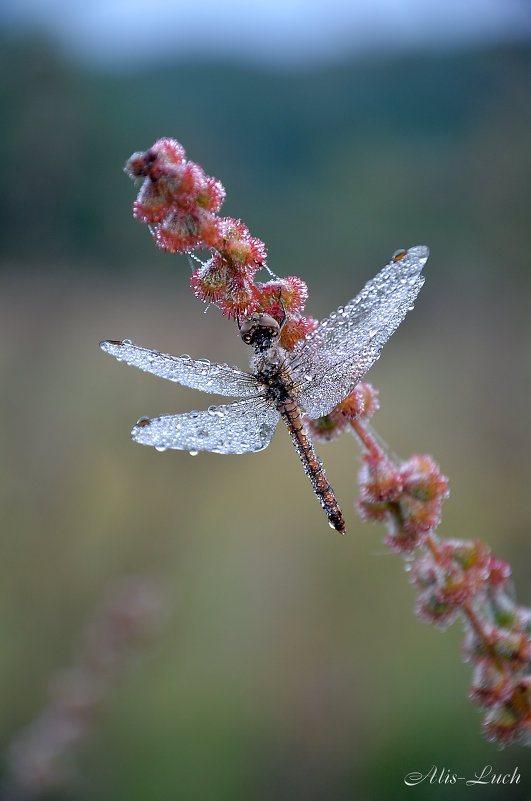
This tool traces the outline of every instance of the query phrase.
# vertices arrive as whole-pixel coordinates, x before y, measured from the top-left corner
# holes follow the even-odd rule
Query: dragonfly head
[[[262,347],[263,345],[279,339],[281,331],[281,327],[275,318],[269,315],[255,312],[247,319],[242,322],[240,326],[240,335],[243,341],[249,345]]]

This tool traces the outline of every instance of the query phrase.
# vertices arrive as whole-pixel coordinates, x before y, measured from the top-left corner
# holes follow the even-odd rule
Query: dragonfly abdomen
[[[316,454],[312,443],[305,430],[299,406],[295,397],[291,396],[277,403],[277,407],[287,427],[295,447],[304,467],[305,471],[311,482],[315,493],[319,500],[328,518],[330,526],[341,533],[345,534],[345,525],[342,513],[332,488],[326,477],[324,470]]]

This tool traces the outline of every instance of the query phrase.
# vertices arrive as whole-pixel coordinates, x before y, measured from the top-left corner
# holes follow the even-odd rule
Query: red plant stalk
[[[443,628],[461,616],[465,629],[463,656],[475,666],[469,697],[484,710],[483,730],[488,739],[504,745],[517,741],[531,744],[531,611],[516,605],[510,593],[510,565],[493,556],[488,546],[481,541],[440,540],[434,532],[440,523],[442,502],[448,497],[448,481],[430,455],[415,455],[397,465],[379,445],[367,422],[379,407],[376,391],[368,383],[360,383],[331,413],[316,420],[306,420],[308,432],[317,442],[331,441],[347,430],[355,434],[363,446],[358,509],[363,520],[383,522],[387,529],[386,544],[392,551],[404,555],[417,596],[415,611],[421,620]],[[306,284],[296,276],[255,284],[255,273],[266,265],[266,245],[252,236],[241,220],[218,216],[226,192],[219,181],[206,175],[200,166],[186,159],[183,147],[172,138],[159,139],[148,151],[132,154],[124,170],[133,178],[145,179],[133,207],[134,217],[148,224],[157,246],[173,253],[205,249],[210,257],[193,271],[191,286],[198,299],[216,304],[223,314],[231,319],[244,318],[255,311],[268,313],[280,321],[285,317],[280,344],[289,351],[318,324],[316,320],[302,314],[308,295]]]

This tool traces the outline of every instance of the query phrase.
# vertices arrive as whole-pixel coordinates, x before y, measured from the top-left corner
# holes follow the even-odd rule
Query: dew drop
[[[151,419],[149,417],[143,416],[144,417],[140,417],[137,421],[136,426],[141,427],[143,427],[151,423]]]
[[[197,456],[199,452],[198,450],[190,450],[189,453],[190,456]]]
[[[130,345],[132,344],[132,340],[128,339],[124,339],[122,342],[122,345]]]
[[[182,359],[186,360],[190,360],[191,358],[189,354],[183,354],[179,357]]]
[[[167,450],[167,446],[162,444],[160,445],[155,446],[155,449],[159,452],[163,452]]]

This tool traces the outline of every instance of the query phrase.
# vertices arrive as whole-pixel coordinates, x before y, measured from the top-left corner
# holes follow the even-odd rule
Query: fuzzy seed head
[[[484,658],[477,661],[474,671],[472,682],[469,691],[469,698],[475,703],[485,708],[493,707],[493,706],[504,703],[509,700],[515,689],[515,685],[514,680],[511,674],[495,665],[491,659]]]
[[[221,221],[220,236],[220,250],[223,254],[234,266],[236,270],[245,271],[248,277],[252,277],[258,268],[266,261],[266,249],[264,243],[260,240],[250,236],[248,228],[241,221],[226,217]]]
[[[280,344],[287,350],[291,351],[299,341],[304,339],[318,326],[318,321],[314,318],[307,316],[288,316],[282,329]]]
[[[239,274],[234,274],[228,278],[222,297],[219,301],[218,305],[224,316],[226,316],[230,319],[243,318],[247,318],[258,307],[258,300],[255,285],[245,275]]]
[[[227,282],[227,265],[219,254],[215,255],[193,272],[190,283],[195,295],[204,302],[216,302],[222,298]]]
[[[345,429],[347,424],[345,419],[340,416],[334,416],[332,412],[331,414],[314,419],[305,416],[304,420],[304,424],[312,440],[321,443],[330,442],[335,440],[342,434]]]
[[[361,419],[369,420],[379,408],[378,392],[368,382],[360,382],[350,394],[338,405],[337,410],[341,414],[349,421]]]

